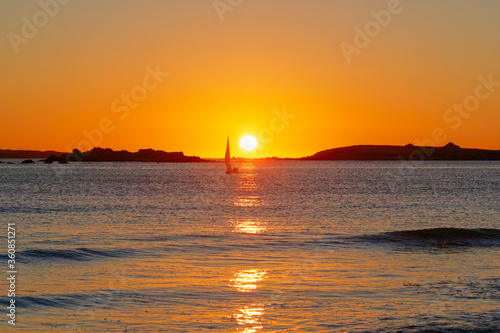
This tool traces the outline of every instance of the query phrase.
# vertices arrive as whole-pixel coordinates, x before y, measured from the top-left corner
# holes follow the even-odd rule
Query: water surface
[[[18,320],[14,331],[4,320],[0,324],[1,331],[48,332],[402,332],[498,332],[500,328],[500,207],[500,162],[426,162],[403,168],[400,162],[260,162],[240,162],[240,174],[226,175],[222,163],[180,164],[137,163],[75,163],[67,165],[0,165],[0,216],[3,223],[16,222],[19,257]]]

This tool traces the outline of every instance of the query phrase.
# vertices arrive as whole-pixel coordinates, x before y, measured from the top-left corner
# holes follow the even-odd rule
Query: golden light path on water
[[[261,197],[255,193],[260,187],[257,179],[257,175],[255,171],[255,166],[253,162],[248,162],[241,165],[241,171],[238,175],[238,190],[241,194],[234,198],[234,206],[245,208],[257,207],[262,205]],[[250,304],[240,308],[231,316],[239,326],[236,332],[251,333],[261,332],[264,327],[262,322],[262,318],[265,313],[264,308],[262,304]],[[261,287],[261,282],[267,278],[268,272],[266,269],[245,269],[236,272],[230,282],[230,286],[234,288],[240,293],[247,294],[254,292]],[[249,218],[231,222],[233,228],[232,232],[244,234],[260,234],[266,232],[266,225],[260,220],[253,218]]]
[[[239,309],[239,313],[234,314],[233,317],[237,322],[240,326],[249,325],[253,327],[245,327],[242,333],[254,333],[264,328],[261,324],[260,318],[264,313],[264,308],[259,307],[255,307],[251,308],[246,307],[242,309]]]
[[[259,286],[258,283],[267,277],[267,270],[255,269],[251,269],[249,270],[243,270],[238,272],[234,274],[234,278],[230,280],[232,284],[232,287],[236,288],[239,292],[251,292],[260,287]]]
[[[253,161],[242,164],[241,166],[242,172],[238,174],[238,191],[243,193],[235,198],[233,205],[240,207],[257,207],[263,204],[260,195],[253,195],[260,187],[256,178],[255,165]],[[266,231],[266,227],[260,220],[249,218],[230,223],[233,227],[233,232],[247,234],[259,234]]]
[[[266,230],[266,226],[259,221],[246,220],[235,222],[233,224],[233,233],[253,234],[257,234],[264,233]]]
[[[246,197],[242,197],[236,198],[234,205],[236,206],[243,207],[254,207],[262,205],[258,196],[244,196]]]
[[[260,305],[252,304],[239,309],[237,313],[233,314],[232,318],[242,327],[244,333],[254,333],[263,329],[261,319],[264,314],[264,308]],[[253,292],[260,287],[259,283],[267,277],[267,270],[259,269],[240,270],[234,274],[234,278],[230,280],[232,288],[233,286],[237,291],[243,293],[249,293]],[[242,331],[239,328],[237,332]]]
[[[255,193],[247,193],[257,191],[260,187],[257,181],[257,174],[255,171],[256,166],[253,161],[249,161],[244,163],[240,167],[241,171],[238,175],[238,191],[243,192],[242,195],[239,195],[234,198],[234,206],[243,207],[255,207],[260,206],[263,204],[259,195],[255,195]]]

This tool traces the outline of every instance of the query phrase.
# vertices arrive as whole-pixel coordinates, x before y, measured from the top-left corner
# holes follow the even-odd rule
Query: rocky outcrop
[[[159,150],[147,149],[142,149],[134,153],[123,150],[118,152],[108,148],[98,148],[98,147],[83,153],[76,149],[70,154],[63,153],[59,158],[55,154],[48,157],[44,162],[49,163],[57,162],[61,163],[74,162],[204,162],[200,157],[192,156],[186,156],[181,152],[167,152]]]

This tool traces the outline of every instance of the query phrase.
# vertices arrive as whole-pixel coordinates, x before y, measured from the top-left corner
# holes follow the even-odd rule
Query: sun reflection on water
[[[234,223],[233,225],[234,227],[233,232],[235,233],[254,234],[258,234],[262,233],[266,231],[266,226],[260,222],[259,221],[245,220],[243,221],[239,221]]]
[[[236,197],[234,203],[235,206],[244,207],[252,207],[261,206],[260,197],[258,196],[239,196],[241,197]]]
[[[255,269],[248,270],[243,270],[238,272],[234,274],[234,278],[229,281],[233,284],[231,286],[235,288],[241,292],[252,292],[260,287],[258,283],[267,277],[267,270]]]
[[[260,186],[257,185],[256,179],[257,175],[253,173],[249,173],[243,174],[244,173],[240,174],[238,188],[241,191],[251,191],[256,189]]]
[[[246,326],[242,332],[245,333],[254,333],[262,329],[263,327],[261,324],[261,318],[264,313],[264,308],[255,306],[257,305],[251,305],[254,307],[247,307],[237,310],[240,311],[232,316],[240,326]]]
[[[255,168],[254,162],[250,161],[242,165],[242,172],[238,176],[238,192],[241,194],[234,198],[234,206],[243,207],[252,207],[261,206],[262,204],[261,200],[263,199],[259,196],[257,191],[261,188]]]
[[[241,332],[245,333],[254,333],[263,328],[261,327],[263,326],[256,326],[258,327],[249,328],[245,328],[244,331]]]
[[[238,180],[238,194],[234,197],[233,205],[239,207],[257,207],[263,205],[262,198],[259,194],[260,184],[255,171],[255,165],[252,160],[242,165]],[[238,325],[238,327],[235,332],[241,333],[252,333],[261,332],[264,327],[262,320],[264,313],[264,308],[262,304],[250,304],[244,307],[238,308],[232,316]],[[230,286],[234,288],[241,293],[250,293],[254,292],[261,287],[261,283],[267,276],[267,270],[261,269],[248,269],[235,272],[233,277],[230,281]],[[258,234],[266,232],[266,225],[260,221],[255,219],[243,219],[245,220],[235,221],[231,224],[233,228],[232,232],[243,234]]]

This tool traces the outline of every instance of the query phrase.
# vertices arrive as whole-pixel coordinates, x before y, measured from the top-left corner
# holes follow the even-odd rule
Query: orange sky
[[[454,0],[426,1],[392,0],[386,1],[220,0],[216,9],[212,0],[106,0],[66,1],[60,0],[22,1],[2,0],[0,4],[1,40],[0,149],[67,150],[91,145],[136,151],[141,148],[151,148],[207,157],[223,157],[226,135],[231,137],[234,156],[307,156],[323,149],[358,144],[455,143],[463,147],[499,149],[500,99],[500,83],[499,2],[492,0],[478,2]],[[260,137],[260,149],[254,154],[245,154],[236,143],[245,133]],[[431,133],[440,127],[447,137],[437,141]],[[462,112],[452,106],[466,103]]]

